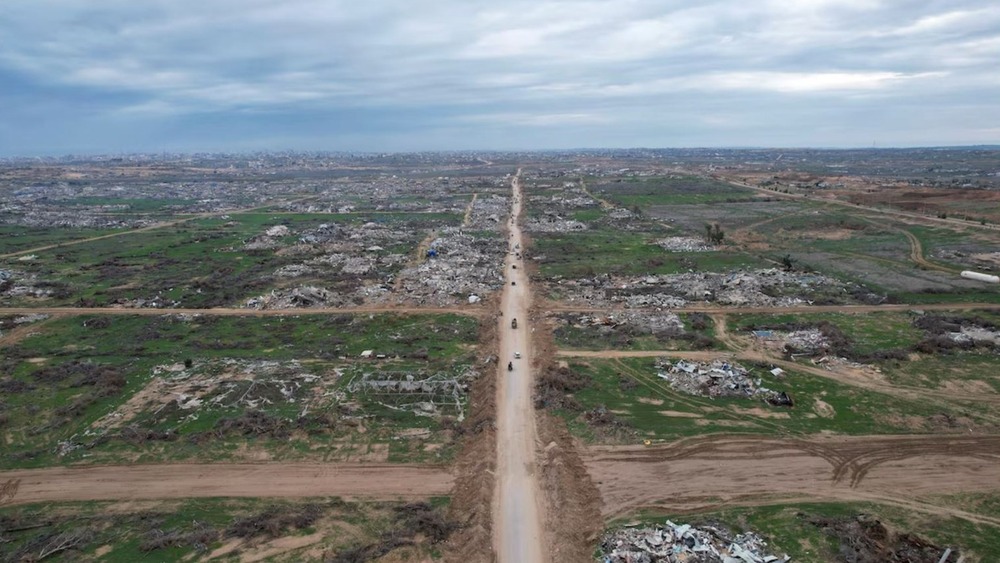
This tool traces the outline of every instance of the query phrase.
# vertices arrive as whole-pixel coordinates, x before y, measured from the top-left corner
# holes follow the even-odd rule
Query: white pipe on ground
[[[995,284],[1000,283],[1000,277],[993,275],[981,273],[973,271],[962,271],[960,275],[964,278]]]

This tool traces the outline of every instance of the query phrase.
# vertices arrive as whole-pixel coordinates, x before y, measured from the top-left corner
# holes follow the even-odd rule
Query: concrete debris
[[[13,320],[13,324],[18,325],[23,324],[27,324],[42,321],[50,318],[50,314],[31,314],[17,317]]]
[[[343,230],[338,226],[331,224],[321,224],[314,230],[307,233],[300,237],[299,241],[306,244],[319,244],[334,240],[343,236]]]
[[[309,372],[296,360],[278,361],[221,358],[197,362],[187,368],[183,363],[157,365],[151,369],[150,379],[142,389],[117,408],[95,422],[85,434],[92,435],[123,425],[142,413],[159,414],[169,407],[175,407],[181,411],[188,411],[181,420],[196,420],[202,408],[254,409],[277,404],[294,404],[302,407],[302,412],[341,403],[346,395],[334,387],[342,372],[336,369],[321,375]]]
[[[502,241],[472,235],[462,227],[449,227],[441,230],[430,246],[438,251],[436,257],[405,267],[400,273],[395,293],[383,294],[384,299],[399,303],[432,304],[438,306],[456,305],[470,299],[470,295],[479,299],[500,289],[503,284],[503,254],[506,247]]]
[[[655,562],[676,563],[787,563],[792,559],[786,555],[778,557],[769,552],[767,542],[758,534],[750,532],[734,535],[724,527],[708,525],[697,527],[687,524],[676,524],[668,520],[665,525],[640,528],[627,527],[616,530],[605,535],[601,542],[602,555],[604,563],[651,563]]]
[[[256,235],[249,240],[245,242],[243,248],[247,250],[255,250],[274,249],[281,245],[281,241],[279,239],[289,235],[290,231],[288,227],[283,225],[278,225],[267,228],[262,234]]]
[[[270,294],[249,299],[244,306],[251,309],[272,309],[321,307],[331,305],[331,292],[324,288],[312,286],[303,286],[287,290],[274,290]]]
[[[606,328],[608,331],[633,328],[639,332],[667,336],[682,336],[685,332],[684,324],[678,315],[669,312],[659,313],[651,313],[625,310],[608,316],[579,315],[573,314],[561,317],[557,322],[568,324],[576,328],[593,327]]]
[[[714,246],[707,244],[703,239],[694,237],[669,237],[658,241],[656,244],[665,250],[672,252],[698,252],[713,251],[717,250]]]
[[[817,292],[841,295],[840,301],[847,302],[851,299],[843,282],[822,275],[783,271],[777,268],[726,273],[697,272],[624,278],[603,275],[576,280],[555,280],[561,291],[568,294],[566,300],[573,302],[583,301],[596,306],[609,306],[621,304],[633,308],[680,308],[691,302],[708,302],[734,306],[773,306],[788,307],[811,303],[810,297]]]
[[[995,344],[1000,344],[1000,332],[986,328],[975,326],[962,326],[960,332],[949,332],[948,337],[954,341],[960,343],[978,343],[983,342]]]
[[[807,353],[811,354],[827,350],[830,344],[825,335],[819,329],[810,329],[806,330],[794,331],[787,334],[784,339],[786,348],[792,349],[802,353]]]
[[[791,406],[792,402],[786,393],[774,391],[761,385],[761,379],[752,377],[747,369],[735,362],[716,360],[706,363],[679,360],[674,363],[665,358],[659,358],[656,363],[658,370],[657,376],[668,382],[673,389],[692,395],[714,398],[721,397],[734,397],[757,398],[776,406]]]
[[[8,270],[0,269],[0,297],[27,297],[37,299],[44,299],[52,297],[53,292],[50,288],[41,287],[38,279],[36,275],[15,270]]]
[[[291,265],[284,266],[275,271],[273,275],[277,278],[290,278],[299,277],[315,273],[315,269],[305,264],[289,264]]]
[[[470,383],[479,376],[478,372],[470,367],[460,367],[450,373],[446,372],[426,373],[422,371],[369,371],[355,370],[350,374],[346,390],[351,395],[365,398],[391,410],[407,411],[419,416],[436,418],[446,414],[455,416],[459,422],[465,419],[465,402]]]
[[[565,218],[557,213],[547,211],[541,216],[530,217],[526,222],[525,229],[530,232],[567,232],[582,231],[587,229],[587,225],[580,221]]]

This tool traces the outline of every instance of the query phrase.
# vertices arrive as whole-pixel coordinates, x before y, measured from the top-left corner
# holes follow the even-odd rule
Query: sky
[[[605,0],[4,0],[0,5],[0,155],[19,156],[95,153],[290,150],[407,151],[440,150],[518,150],[599,147],[868,147],[1000,144],[1000,3],[995,0]]]

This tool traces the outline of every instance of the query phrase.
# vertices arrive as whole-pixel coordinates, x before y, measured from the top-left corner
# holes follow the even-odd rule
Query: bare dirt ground
[[[0,489],[6,492],[0,499],[1,505],[65,501],[165,499],[201,497],[273,497],[296,498],[331,496],[356,497],[379,499],[420,498],[449,494],[454,478],[447,468],[429,465],[381,464],[287,463],[257,463],[253,464],[160,464],[119,466],[58,467],[0,472]]]
[[[661,446],[610,446],[589,448],[584,454],[585,463],[604,500],[603,512],[608,519],[644,509],[670,510],[674,512],[699,511],[734,505],[788,502],[789,498],[833,501],[868,500],[898,504],[927,513],[961,516],[969,520],[1000,525],[1000,519],[969,514],[920,502],[923,497],[960,492],[994,491],[1000,481],[1000,436],[956,437],[919,436],[821,437],[802,439],[714,435],[692,438]]]

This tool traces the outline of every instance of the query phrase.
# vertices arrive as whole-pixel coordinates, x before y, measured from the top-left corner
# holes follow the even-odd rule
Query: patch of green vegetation
[[[906,312],[873,312],[860,314],[824,313],[792,314],[748,314],[732,316],[735,330],[747,330],[751,327],[762,328],[778,327],[782,325],[809,327],[814,327],[824,322],[834,324],[850,341],[851,345],[859,355],[868,355],[891,349],[910,349],[923,338],[924,333],[913,325],[914,315]]]
[[[182,306],[197,308],[235,305],[275,287],[291,284],[317,284],[332,290],[348,293],[365,280],[381,280],[403,267],[400,263],[385,264],[364,275],[322,272],[288,281],[275,280],[270,276],[280,267],[323,256],[325,251],[319,246],[300,245],[294,253],[281,252],[296,244],[301,234],[324,223],[364,224],[371,223],[389,225],[401,231],[399,242],[387,246],[380,254],[412,252],[429,229],[461,223],[462,215],[448,213],[295,214],[244,213],[222,218],[199,219],[168,227],[38,252],[38,258],[29,262],[8,262],[18,269],[34,274],[53,291],[53,298],[42,302],[47,305],[67,305],[102,306],[131,299],[160,299],[167,303],[178,301]],[[284,224],[293,232],[279,241],[275,248],[247,249],[243,245],[269,227]],[[33,305],[37,301],[12,300],[12,304]]]
[[[268,560],[295,561],[351,561],[348,554],[365,546],[370,554],[379,551],[384,555],[398,549],[406,551],[400,555],[421,559],[437,559],[438,546],[456,527],[443,514],[448,502],[447,497],[438,497],[427,503],[375,502],[350,502],[335,498],[315,498],[306,502],[281,500],[209,498],[146,504],[144,508],[129,508],[112,502],[46,503],[0,508],[0,530],[6,541],[0,545],[0,557],[4,560],[39,560],[46,553],[45,561],[77,561],[82,559],[116,563],[140,561],[179,561],[202,557],[227,545],[235,547],[221,557],[234,560],[242,554],[262,553],[275,547],[271,542],[281,538],[310,535],[315,538],[302,546],[275,552]],[[383,540],[389,537],[408,540],[391,545]],[[61,544],[71,545],[66,550],[52,551]]]
[[[590,277],[598,274],[631,275],[668,274],[691,271],[729,271],[742,268],[763,267],[767,264],[760,259],[745,253],[728,251],[679,253],[666,252],[656,244],[656,239],[644,233],[621,231],[602,230],[580,232],[537,235],[533,237],[534,255],[544,255],[539,270],[543,278],[561,277],[570,278]]]
[[[63,243],[119,232],[119,229],[93,229],[50,227],[28,227],[12,225],[0,225],[0,255],[28,250],[33,248]]]
[[[702,177],[689,176],[629,178],[611,182],[596,180],[589,182],[592,191],[622,207],[631,208],[635,206],[646,208],[658,205],[683,204],[695,204],[748,201],[760,199],[758,193],[752,190],[738,187],[727,183]]]
[[[387,444],[402,430],[425,427],[428,432],[409,438],[415,445],[413,458],[439,460],[453,451],[442,446],[449,438],[441,417],[419,417],[410,411],[392,410],[370,396],[354,397],[341,374],[362,371],[407,374],[460,373],[471,364],[478,335],[478,320],[458,315],[403,315],[268,317],[163,316],[159,317],[131,316],[83,316],[50,320],[15,346],[5,348],[0,367],[0,385],[4,390],[0,420],[8,440],[0,460],[2,467],[33,466],[86,460],[98,461],[124,455],[142,460],[233,457],[245,446],[260,448],[279,458],[316,457],[335,459],[345,457],[338,449],[355,434],[356,418],[366,416],[364,442]],[[359,363],[360,352],[371,349],[388,359]],[[127,421],[99,420],[112,413],[130,413]],[[445,405],[456,403],[450,394]],[[464,408],[464,396],[455,408]]]
[[[683,333],[665,330],[655,333],[630,321],[615,327],[612,319],[607,325],[595,324],[578,324],[585,315],[566,314],[561,316],[561,321],[554,330],[554,336],[558,347],[566,349],[600,350],[609,349],[632,350],[670,350],[721,349],[725,347],[714,338],[714,325],[706,315],[698,313],[684,313],[679,315],[684,327]]]
[[[673,389],[668,383],[658,377],[654,358],[631,358],[614,360],[570,361],[570,369],[587,377],[587,386],[572,395],[579,409],[563,409],[561,413],[577,434],[591,441],[601,441],[601,433],[578,415],[602,405],[635,430],[634,443],[643,438],[667,440],[714,432],[741,432],[806,435],[825,432],[859,435],[878,433],[912,433],[915,429],[902,422],[902,416],[929,417],[942,412],[941,405],[901,399],[790,370],[780,377],[771,376],[766,365],[755,366],[742,361],[751,371],[751,377],[760,379],[762,387],[785,392],[796,402],[794,407],[775,407],[755,398],[711,398],[690,395]],[[954,415],[977,417],[973,409],[954,407]]]

